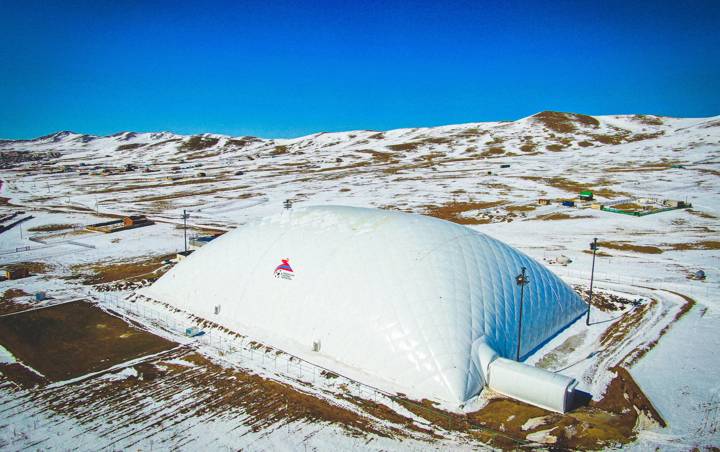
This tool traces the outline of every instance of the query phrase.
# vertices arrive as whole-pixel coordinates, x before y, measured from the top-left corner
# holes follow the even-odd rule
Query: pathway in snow
[[[720,338],[716,333],[720,315],[707,313],[702,305],[696,305],[688,314],[675,324],[651,351],[629,370],[633,377],[668,423],[668,428],[660,434],[654,434],[646,440],[653,442],[661,442],[668,446],[673,445],[685,449],[692,446],[715,445],[720,444],[720,360],[717,353],[720,348]]]

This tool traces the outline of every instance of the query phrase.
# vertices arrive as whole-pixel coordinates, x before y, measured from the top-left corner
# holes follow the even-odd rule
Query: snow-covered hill
[[[518,218],[537,197],[564,197],[575,195],[580,188],[591,188],[608,199],[634,194],[645,196],[695,197],[711,186],[718,173],[706,164],[687,169],[687,165],[710,161],[720,154],[720,118],[682,119],[640,115],[594,117],[576,114],[544,112],[512,122],[476,123],[429,128],[321,133],[293,139],[266,139],[210,134],[183,136],[168,132],[148,133],[123,132],[104,137],[64,131],[29,141],[1,141],[0,148],[7,166],[4,177],[13,199],[24,203],[62,206],[114,212],[136,212],[176,219],[182,209],[194,210],[196,220],[229,227],[255,216],[277,210],[285,199],[303,203],[369,205],[432,213],[472,224]],[[489,219],[481,210],[494,206],[498,212]],[[687,172],[693,173],[693,187],[687,187]],[[18,164],[20,159],[38,159]]]

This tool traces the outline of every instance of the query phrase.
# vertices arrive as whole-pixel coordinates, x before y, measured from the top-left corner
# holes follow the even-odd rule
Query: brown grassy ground
[[[489,222],[482,219],[469,218],[461,216],[465,212],[490,208],[502,205],[504,201],[499,200],[497,201],[475,202],[451,202],[441,205],[436,205],[424,206],[426,215],[427,215],[461,224],[481,224]]]
[[[539,220],[546,221],[567,220],[582,219],[592,218],[592,216],[587,216],[581,215],[573,216],[563,213],[552,213],[545,215],[539,216],[535,219]]]
[[[692,209],[686,209],[686,211],[692,214],[701,218],[710,219],[717,219],[717,217],[716,216],[709,213]]]
[[[638,253],[649,254],[662,254],[663,250],[659,247],[647,245],[638,245],[628,242],[618,242],[604,241],[598,243],[598,248],[606,248],[618,250],[623,251],[629,251]]]
[[[506,210],[510,212],[527,212],[531,211],[536,210],[537,206],[534,204],[528,204],[526,205],[516,205],[508,206],[507,205]]]
[[[65,230],[73,228],[76,225],[70,224],[46,224],[48,225],[43,225],[30,228],[26,229],[30,232],[52,232]]]
[[[59,381],[80,376],[90,372],[101,370],[131,359],[169,349],[177,344],[156,336],[132,326],[119,318],[110,315],[93,305],[83,302],[72,302],[37,310],[24,312],[5,317],[0,317],[0,342],[19,360],[32,367],[52,381]]]
[[[25,310],[32,306],[27,303],[18,301],[16,299],[32,295],[21,289],[10,288],[5,290],[0,298],[0,315],[13,313]]]
[[[623,315],[621,319],[611,325],[600,337],[599,342],[601,346],[606,346],[613,343],[618,343],[630,334],[635,331],[636,326],[649,310],[655,305],[656,301],[651,301],[651,302],[641,306]]]
[[[667,245],[673,250],[679,251],[690,250],[720,250],[720,241],[712,240],[703,240],[705,241],[700,241],[685,243],[676,243]]]
[[[192,439],[192,433],[184,434],[185,430],[204,422],[225,421],[229,427],[228,435],[242,434],[243,430],[255,432],[270,432],[289,423],[301,422],[322,427],[326,425],[337,425],[352,436],[363,437],[370,434],[402,440],[412,435],[420,439],[431,440],[435,437],[433,430],[414,424],[412,420],[395,412],[381,404],[348,396],[342,398],[356,406],[357,410],[340,406],[324,398],[306,393],[294,387],[239,369],[222,366],[186,347],[174,349],[132,367],[139,375],[119,380],[92,378],[71,386],[36,390],[33,395],[34,403],[44,405],[47,409],[73,419],[107,441],[112,442],[125,437],[136,444],[172,428],[179,432],[174,439],[178,444]],[[183,360],[187,365],[178,364],[177,360]]]
[[[121,192],[152,189],[155,188],[163,188],[184,185],[193,185],[204,184],[223,181],[223,178],[189,178],[165,183],[145,184],[123,185],[118,185],[105,189],[89,192],[87,194],[97,194]]]
[[[559,133],[571,133],[575,131],[578,125],[586,127],[596,127],[600,124],[598,120],[590,116],[580,114],[556,112],[552,111],[545,111],[532,116],[536,121],[540,122],[549,129]]]
[[[178,150],[183,151],[195,151],[205,149],[213,146],[219,142],[219,139],[215,138],[198,136],[192,136],[179,146],[178,145]]]
[[[164,195],[142,197],[134,200],[136,202],[145,202],[167,200],[194,196],[198,196],[228,191],[233,191],[246,189],[250,186],[244,185],[237,186],[223,187],[205,190],[172,193]],[[257,195],[253,193],[244,193],[238,196],[239,199],[249,198]]]
[[[550,186],[571,193],[578,194],[580,191],[587,190],[593,191],[594,195],[604,197],[609,199],[619,197],[629,196],[629,194],[624,192],[619,192],[609,188],[598,187],[594,187],[592,183],[585,183],[576,181],[562,177],[552,177],[548,178],[537,176],[523,176],[524,179],[530,180]]]
[[[132,280],[141,276],[147,278],[153,274],[155,278],[161,275],[155,272],[162,267],[162,261],[168,259],[175,257],[175,254],[148,256],[142,257],[132,261],[106,262],[78,265],[71,267],[73,274],[85,274],[83,284],[91,285],[100,284],[123,280]]]
[[[26,261],[28,262],[22,262],[6,264],[2,265],[2,269],[13,270],[24,268],[29,271],[31,276],[34,275],[47,273],[51,269],[50,265],[42,262]]]
[[[0,302],[4,303],[11,302],[15,299],[21,297],[30,295],[30,294],[21,289],[10,288],[10,289],[5,290],[0,298]]]

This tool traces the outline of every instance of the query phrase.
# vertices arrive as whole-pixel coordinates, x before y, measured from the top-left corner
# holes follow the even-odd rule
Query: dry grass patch
[[[426,215],[435,217],[461,224],[482,224],[489,223],[491,220],[465,217],[462,215],[466,212],[477,210],[486,209],[499,206],[506,202],[499,200],[498,201],[476,202],[472,201],[466,202],[451,202],[438,206],[424,206]]]
[[[33,306],[27,302],[18,299],[32,295],[21,289],[13,288],[5,290],[0,298],[0,315],[3,315],[23,311]]]
[[[282,145],[277,145],[279,146],[275,146],[270,152],[270,156],[278,156],[286,154],[289,152],[288,146]]]
[[[371,155],[374,161],[378,163],[397,163],[397,161],[392,153],[379,151],[375,150],[365,149],[354,151],[357,152]]]
[[[673,250],[677,251],[692,250],[720,250],[720,241],[712,240],[707,240],[703,241],[699,241],[686,243],[665,244]]]
[[[228,191],[244,190],[250,186],[244,185],[239,186],[223,187],[213,189],[196,191],[173,193],[164,195],[144,197],[135,199],[134,202],[146,202],[168,200],[186,197],[198,196]],[[254,193],[244,193],[237,196],[237,199],[245,199],[258,195]]]
[[[6,264],[0,266],[4,269],[12,271],[19,269],[27,269],[31,275],[42,274],[46,273],[52,268],[49,264],[41,262],[34,262],[29,261],[25,262],[22,262]]]
[[[48,225],[43,225],[30,228],[26,229],[30,232],[52,232],[65,230],[74,228],[77,225],[69,224],[46,224]]]
[[[713,220],[719,218],[709,213],[696,210],[692,209],[686,209],[686,211],[692,214],[701,218],[707,219],[711,219]]]
[[[220,152],[199,152],[191,154],[185,157],[185,160],[189,161],[193,160],[211,158],[220,155]]]
[[[505,150],[503,147],[499,146],[493,146],[489,147],[481,153],[481,156],[486,157],[499,156],[505,154]]]
[[[647,245],[639,245],[629,242],[618,242],[604,241],[598,243],[599,248],[607,248],[622,251],[628,251],[637,253],[648,254],[662,254],[663,250],[659,247]]]
[[[137,149],[142,147],[146,145],[143,143],[131,143],[129,144],[125,144],[121,145],[116,148],[116,151],[125,151]]]
[[[237,139],[230,139],[226,141],[224,147],[232,147],[241,148],[249,145],[255,143],[262,142],[262,140],[258,138],[251,136],[248,136]]]
[[[571,133],[575,131],[578,125],[586,127],[598,127],[600,124],[598,120],[590,116],[580,114],[549,111],[544,111],[533,116],[533,119],[541,123],[550,130],[561,133]]]
[[[605,197],[609,199],[617,197],[623,197],[630,196],[630,194],[613,190],[609,188],[599,187],[593,187],[591,183],[585,183],[579,182],[559,176],[547,178],[536,176],[521,176],[525,179],[545,184],[554,188],[560,189],[570,193],[577,194],[581,191],[585,190],[589,190],[593,192],[595,196]]]
[[[625,141],[626,135],[622,134],[616,134],[612,135],[608,134],[595,134],[591,136],[597,142],[608,145],[617,145],[621,144]]]
[[[140,185],[137,184],[133,185],[122,185],[116,184],[109,188],[90,192],[87,194],[99,194],[121,192],[143,190],[157,188],[164,188],[185,185],[193,185],[206,184],[216,182],[220,182],[224,180],[223,178],[188,178],[186,179],[178,180],[167,183],[144,184]]]
[[[220,140],[217,138],[198,136],[192,136],[182,144],[178,146],[178,150],[183,151],[194,151],[206,149],[216,145]]]
[[[162,261],[173,258],[173,254],[148,257],[143,257],[138,260],[76,265],[70,268],[75,274],[85,274],[83,283],[91,285],[100,284],[123,280],[132,280],[141,277],[147,279],[150,277],[156,278],[161,275],[157,271],[163,267]]]
[[[17,298],[23,297],[25,296],[29,296],[30,294],[21,289],[10,288],[10,289],[5,290],[0,298],[0,302],[11,302]]]
[[[508,206],[507,205],[506,210],[510,212],[527,212],[535,210],[538,207],[534,204],[527,204],[525,205],[514,205]]]
[[[108,314],[94,305],[83,302],[72,302],[37,310],[29,311],[6,317],[0,317],[0,343],[11,351],[16,358],[32,367],[52,381],[59,381],[97,371],[134,358],[172,348],[176,344],[130,325],[119,318]]]
[[[546,221],[568,220],[593,218],[592,216],[588,216],[580,215],[572,216],[568,214],[562,213],[553,213],[545,215],[539,216],[535,219]]]
[[[385,146],[394,151],[413,151],[417,149],[424,144],[421,142],[409,142],[405,143],[390,145]]]
[[[637,114],[632,116],[631,120],[647,125],[662,125],[664,124],[661,118],[656,116],[648,115]]]

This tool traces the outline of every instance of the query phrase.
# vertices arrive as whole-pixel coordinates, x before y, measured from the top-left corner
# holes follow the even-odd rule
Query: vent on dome
[[[214,314],[217,315],[221,312],[220,311],[221,306],[219,305],[215,305],[214,308]]]
[[[313,341],[313,348],[312,348],[314,352],[319,352],[321,347],[321,341],[319,340],[315,341]]]

